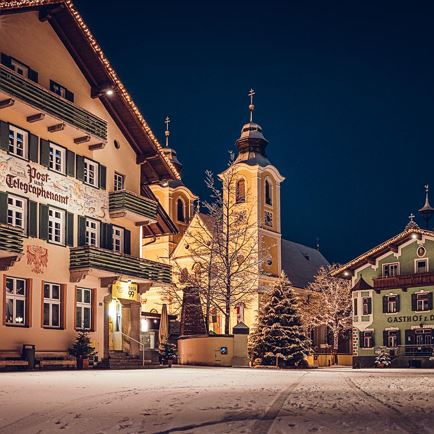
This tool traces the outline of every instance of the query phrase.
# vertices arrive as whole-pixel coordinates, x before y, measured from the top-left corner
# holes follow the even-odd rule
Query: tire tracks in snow
[[[420,426],[397,408],[388,403],[380,399],[375,395],[365,390],[354,382],[349,376],[343,375],[346,382],[350,387],[364,397],[365,401],[368,400],[373,401],[377,404],[379,404],[389,410],[390,420],[397,426],[409,434],[427,434],[431,433],[424,428],[425,427]]]

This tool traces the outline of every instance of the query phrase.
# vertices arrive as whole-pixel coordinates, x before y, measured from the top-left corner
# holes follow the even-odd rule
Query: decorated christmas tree
[[[291,285],[283,272],[279,280],[265,296],[265,301],[259,311],[258,322],[257,326],[250,338],[249,344],[250,356],[254,365],[299,366],[303,365],[305,357],[310,351],[310,341],[305,335],[298,310],[298,303]]]

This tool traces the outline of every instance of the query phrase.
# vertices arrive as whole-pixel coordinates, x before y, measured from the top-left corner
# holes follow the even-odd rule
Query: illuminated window
[[[9,153],[17,156],[24,159],[28,159],[28,134],[27,132],[12,125],[9,125],[9,145],[8,149]]]
[[[8,201],[7,220],[8,224],[13,226],[22,228],[25,232],[26,228],[27,201],[23,198],[11,195],[8,195]]]
[[[26,304],[27,302],[26,297],[27,295],[26,280],[17,278],[6,277],[5,312],[5,323],[9,325],[21,326],[25,326],[26,322]]]
[[[78,288],[76,290],[76,328],[82,330],[91,330],[92,310],[92,289]]]
[[[119,227],[114,226],[113,229],[113,251],[117,252],[118,253],[123,253],[124,249],[124,229]]]
[[[99,222],[88,218],[86,218],[86,245],[92,246],[95,247],[99,247]]]
[[[362,307],[363,315],[370,315],[372,312],[372,301],[371,297],[363,297],[362,300]]]
[[[84,182],[89,185],[96,187],[98,187],[98,163],[92,161],[85,158],[84,161]]]
[[[114,191],[120,191],[124,189],[125,180],[125,176],[115,172],[114,177]]]
[[[48,240],[53,243],[60,244],[64,244],[65,240],[65,213],[64,211],[53,208],[50,207],[48,213]]]
[[[66,166],[65,162],[66,158],[66,149],[56,144],[50,143],[49,148],[49,168],[54,171],[64,174],[66,173]]]
[[[61,302],[61,287],[59,284],[45,283],[44,286],[43,316],[43,323],[44,327],[55,328],[60,328],[61,324],[60,322]]]

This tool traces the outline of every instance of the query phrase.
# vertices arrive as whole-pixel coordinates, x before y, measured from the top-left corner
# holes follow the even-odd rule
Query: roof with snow
[[[282,268],[290,281],[293,285],[299,288],[304,288],[313,281],[316,274],[321,266],[328,266],[329,263],[325,257],[316,249],[289,240],[281,239]]]

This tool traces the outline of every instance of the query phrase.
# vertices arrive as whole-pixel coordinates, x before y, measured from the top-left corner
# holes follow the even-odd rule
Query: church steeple
[[[177,160],[177,155],[176,151],[172,148],[169,147],[169,140],[170,134],[169,125],[171,122],[170,118],[167,116],[165,119],[166,128],[165,132],[166,142],[166,146],[163,150],[163,153],[169,158],[172,163],[176,168],[181,175],[181,173],[182,165],[178,159]]]
[[[255,92],[252,88],[248,94],[250,98],[249,111],[250,113],[249,118],[249,122],[242,127],[240,137],[236,142],[238,153],[237,162],[253,160],[257,160],[257,163],[261,164],[270,164],[266,156],[265,149],[268,143],[263,134],[261,126],[253,121],[253,116],[254,108],[253,99]]]

